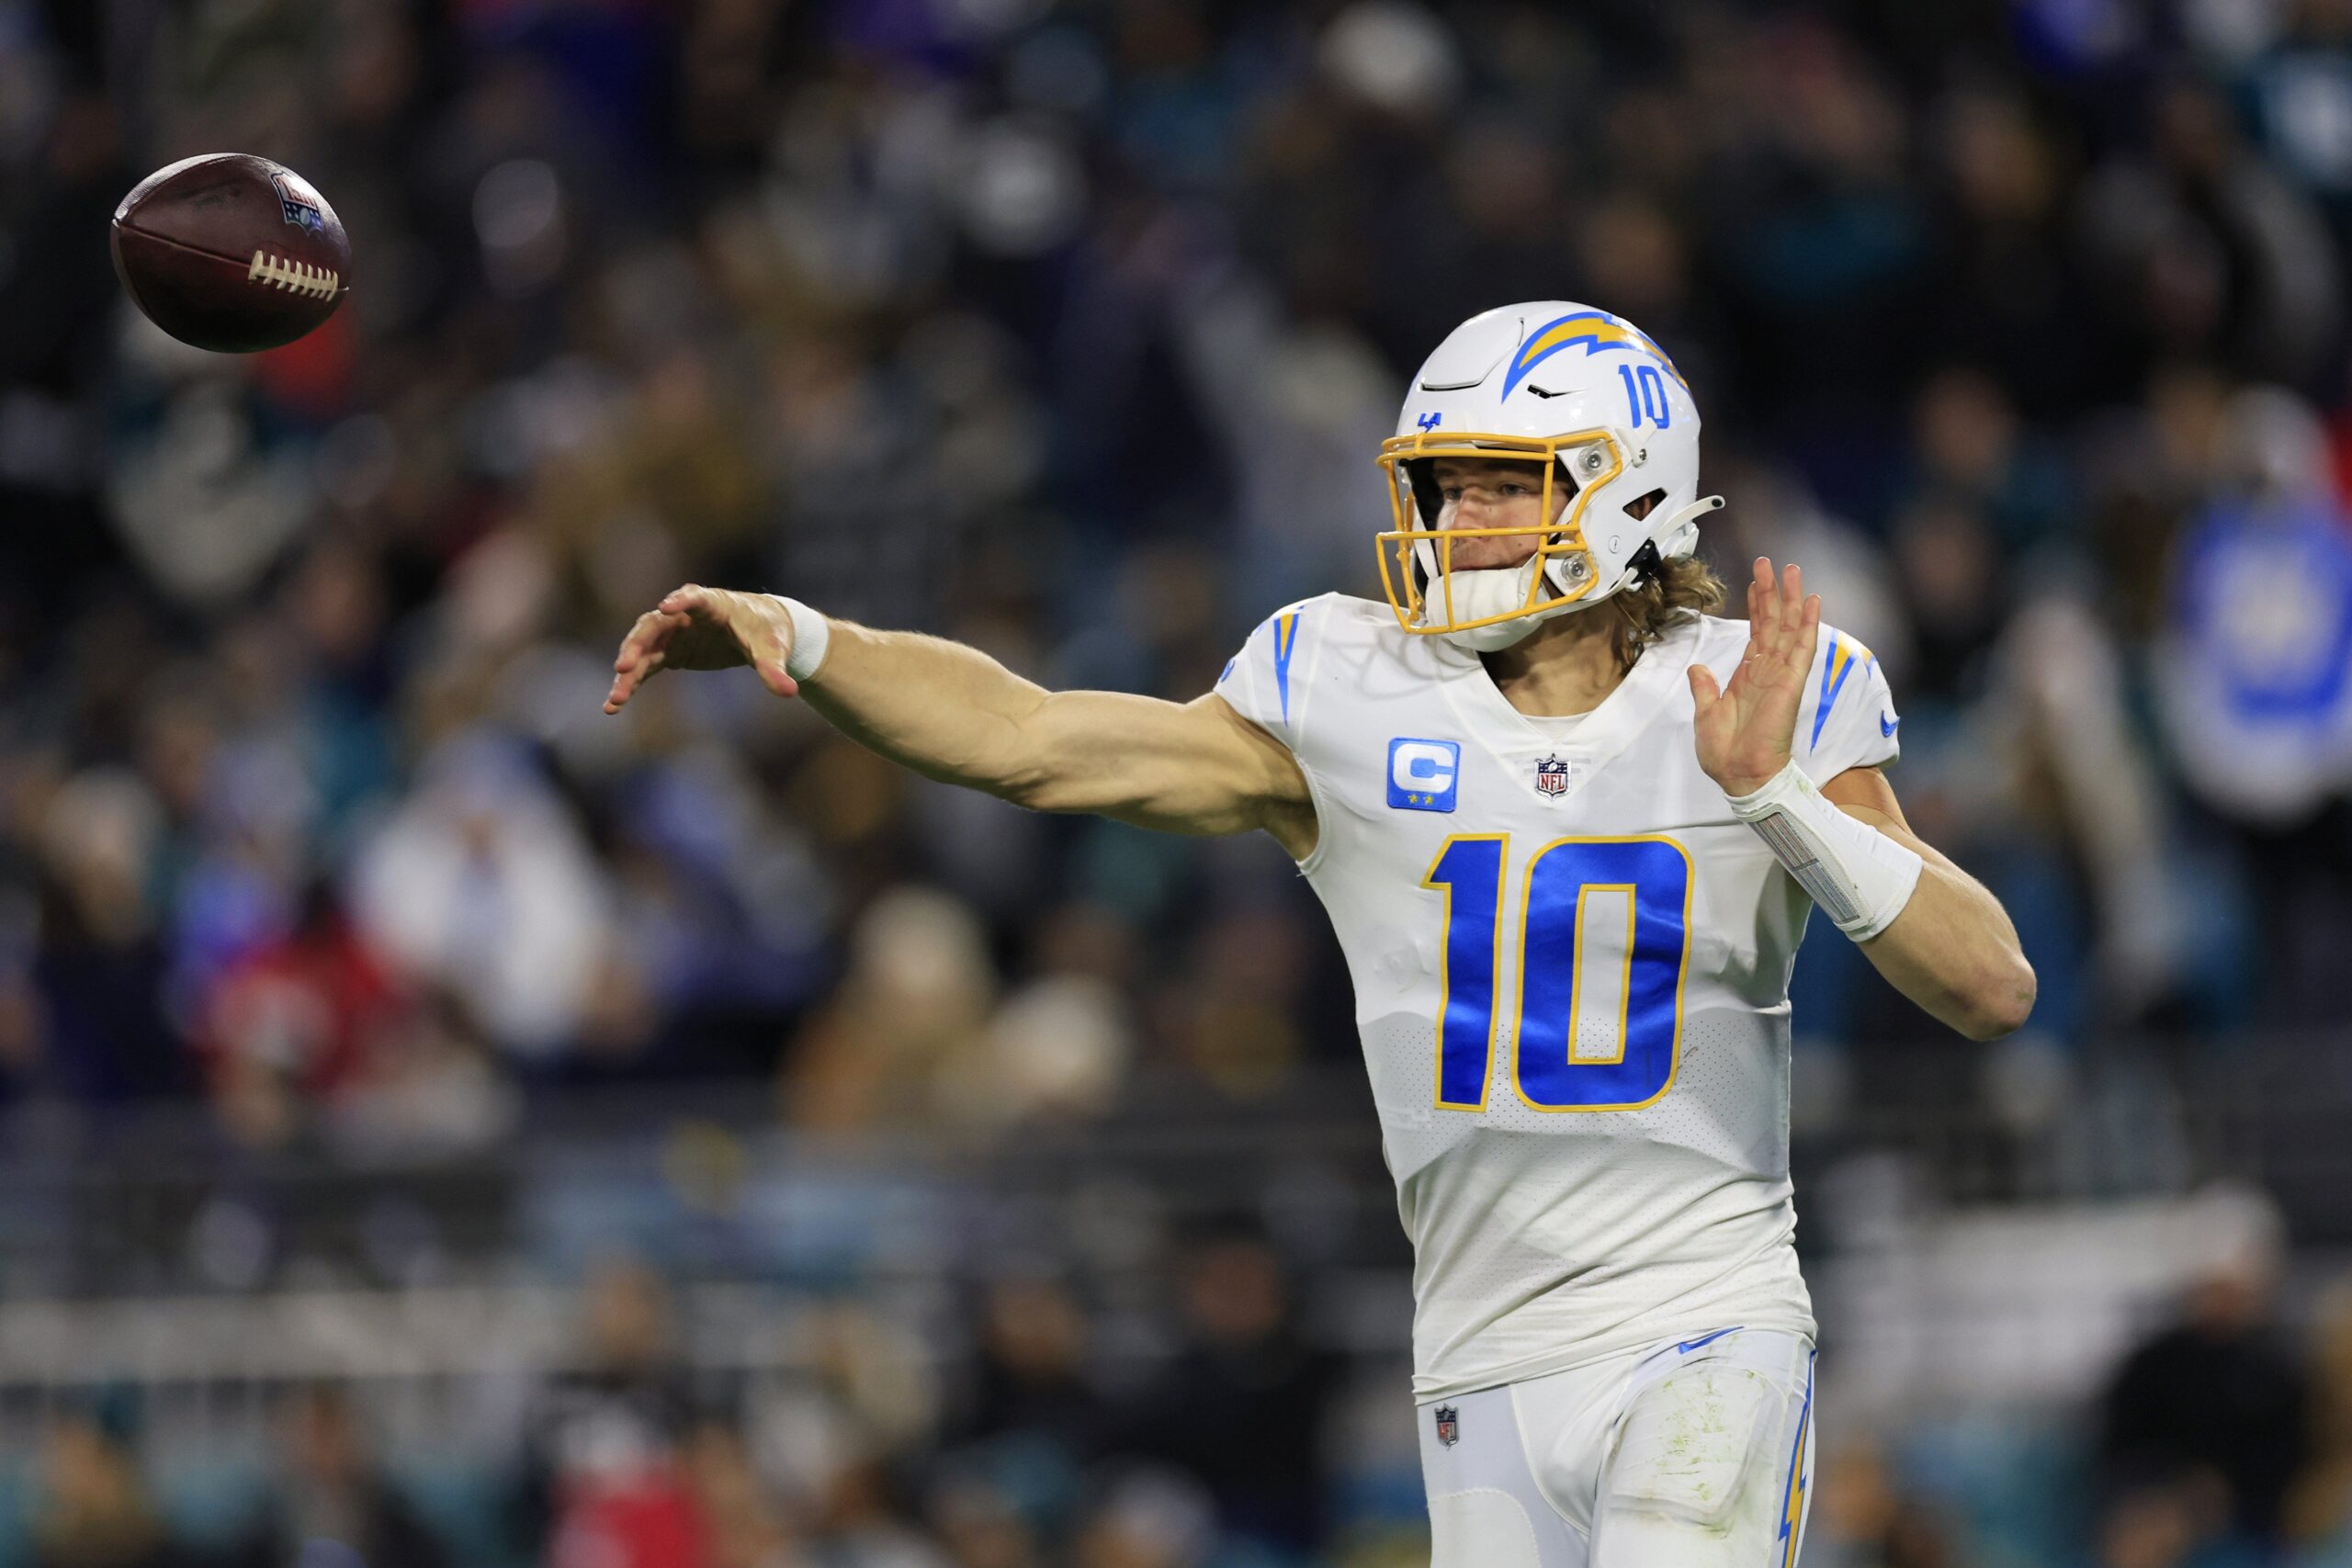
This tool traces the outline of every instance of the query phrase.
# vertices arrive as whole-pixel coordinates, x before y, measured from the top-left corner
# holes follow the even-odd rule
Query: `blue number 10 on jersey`
[[[1522,1101],[1543,1111],[1632,1110],[1657,1100],[1671,1084],[1679,1055],[1681,985],[1688,956],[1691,864],[1682,846],[1668,838],[1564,839],[1546,842],[1525,863],[1513,921],[1506,923],[1510,837],[1500,834],[1450,837],[1441,849],[1422,886],[1446,894],[1445,941],[1438,1038],[1436,1100],[1440,1109],[1483,1111],[1491,1075],[1496,1020],[1498,949],[1509,935],[1518,945],[1513,1079]]]

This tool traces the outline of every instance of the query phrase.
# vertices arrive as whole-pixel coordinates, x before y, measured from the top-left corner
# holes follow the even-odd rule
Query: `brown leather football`
[[[350,288],[350,249],[341,222],[322,196],[298,174],[269,160],[243,153],[219,153],[182,160],[146,177],[123,198],[111,221],[111,250],[118,275],[141,310],[171,335],[198,347],[223,352],[249,352],[278,346],[308,333],[333,314]]]

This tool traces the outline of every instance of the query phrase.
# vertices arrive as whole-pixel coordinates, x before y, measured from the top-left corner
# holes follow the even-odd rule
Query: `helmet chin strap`
[[[1474,620],[1509,613],[1524,604],[1546,558],[1539,555],[1511,570],[1491,569],[1458,573],[1452,589],[1453,614],[1460,619]],[[1487,625],[1440,634],[1448,643],[1477,652],[1499,651],[1527,637],[1544,621],[1573,610],[1590,601],[1589,597],[1574,601],[1560,599],[1525,615]]]

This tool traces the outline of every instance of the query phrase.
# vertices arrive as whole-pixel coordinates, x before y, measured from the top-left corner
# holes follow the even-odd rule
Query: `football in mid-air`
[[[286,344],[316,328],[335,311],[350,287],[350,247],[339,218],[314,187],[293,171],[265,158],[243,153],[215,153],[173,163],[140,182],[119,205],[111,223],[111,249],[116,270],[136,305],[164,332],[192,345],[220,352],[251,352]]]

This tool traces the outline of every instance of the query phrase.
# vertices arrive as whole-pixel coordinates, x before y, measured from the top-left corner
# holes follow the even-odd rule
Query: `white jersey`
[[[1687,667],[1702,660],[1727,684],[1746,647],[1747,625],[1695,615],[1647,650],[1604,704],[1575,719],[1532,718],[1512,709],[1474,653],[1402,630],[1386,606],[1332,593],[1284,609],[1258,628],[1215,689],[1293,750],[1310,786],[1320,833],[1302,868],[1328,909],[1352,975],[1359,1030],[1404,1224],[1415,1247],[1415,1397],[1426,1400],[1555,1372],[1640,1347],[1736,1325],[1811,1335],[1815,1325],[1795,1258],[1788,1159],[1789,976],[1811,903],[1698,766]],[[1896,756],[1896,717],[1877,661],[1850,638],[1824,626],[1795,731],[1794,758],[1816,781]]]

